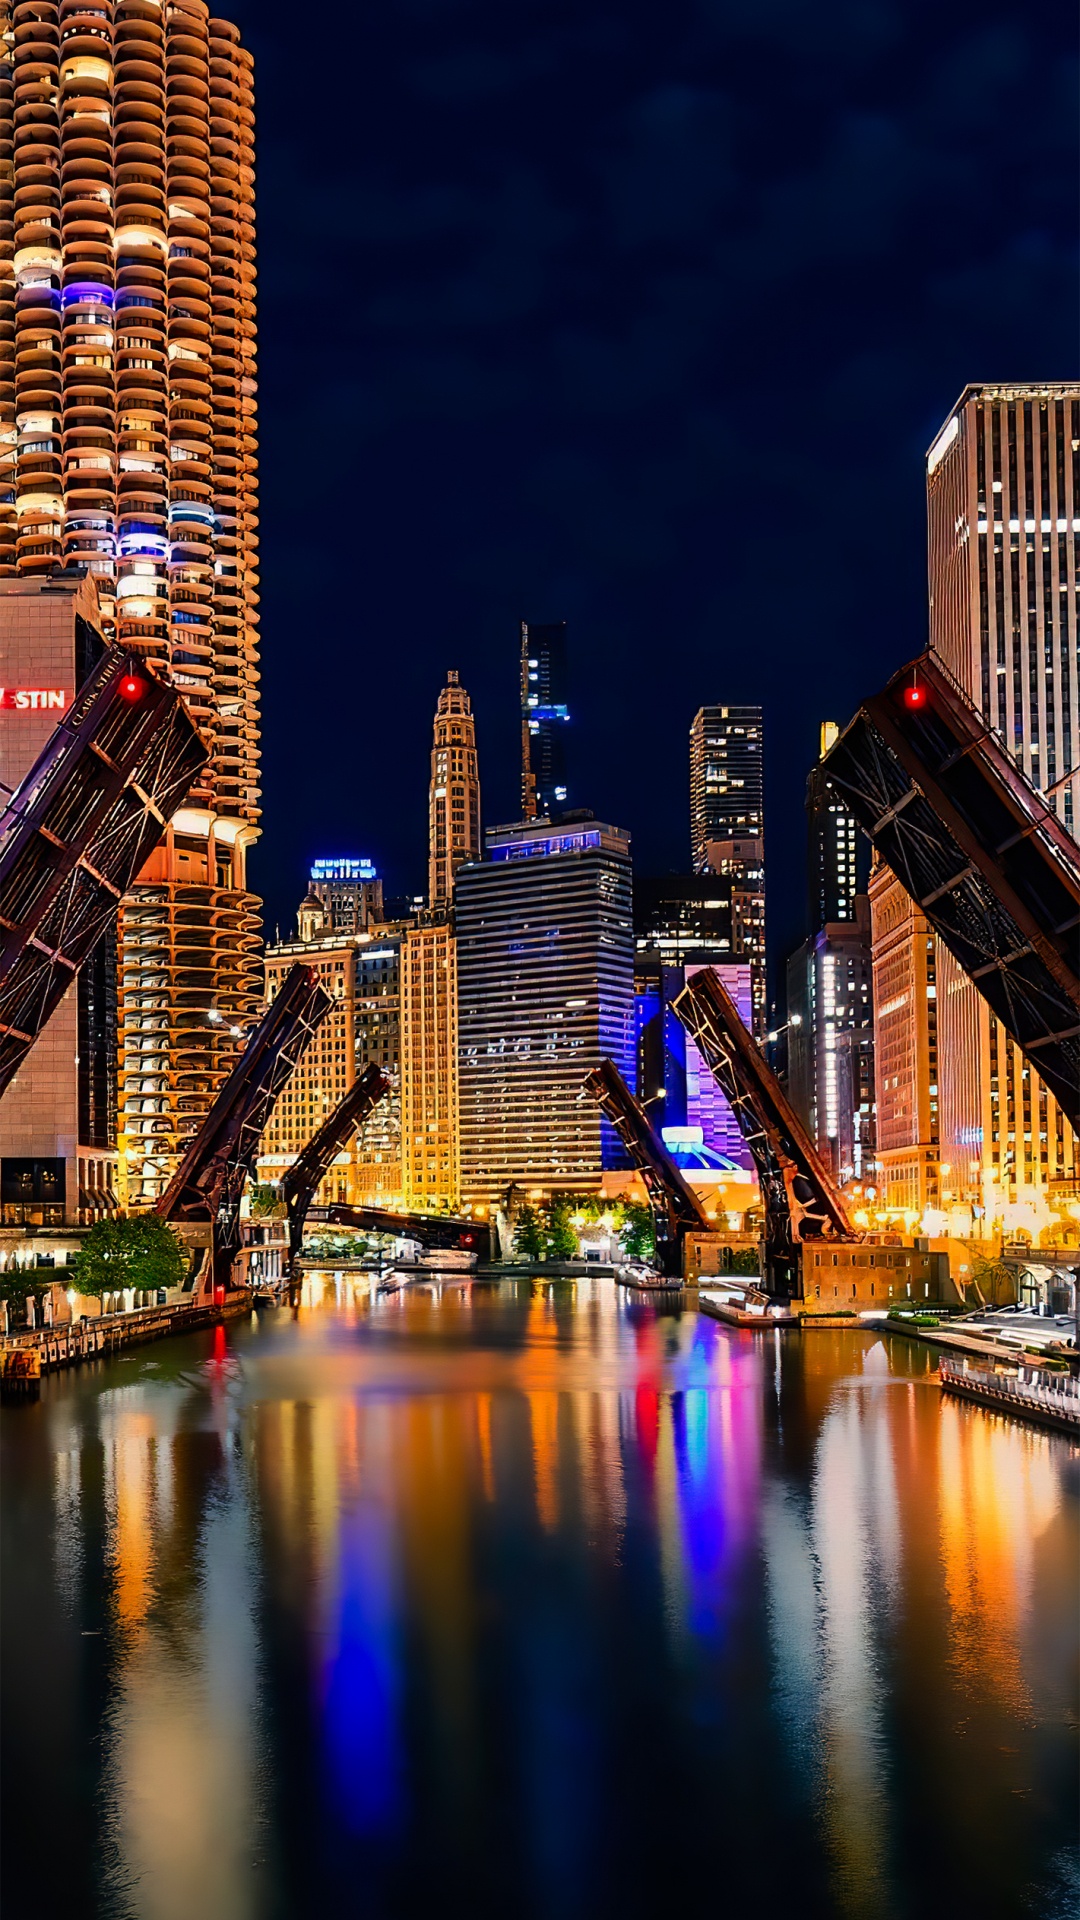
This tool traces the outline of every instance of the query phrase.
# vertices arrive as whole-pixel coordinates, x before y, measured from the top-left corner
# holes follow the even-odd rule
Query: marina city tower
[[[0,149],[0,575],[39,575],[81,564],[95,579],[105,635],[140,651],[153,669],[176,683],[213,750],[210,766],[120,912],[120,1204],[154,1200],[235,1059],[236,1034],[261,999],[257,902],[246,889],[246,849],[258,833],[257,626],[253,116],[252,63],[233,25],[210,17],[203,0],[0,1],[0,88],[6,95]]]

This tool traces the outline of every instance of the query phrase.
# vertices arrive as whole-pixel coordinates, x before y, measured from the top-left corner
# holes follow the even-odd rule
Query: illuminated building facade
[[[214,751],[206,773],[120,916],[120,1192],[132,1204],[154,1200],[236,1056],[228,1028],[253,1016],[262,993],[256,904],[246,887],[246,853],[258,821],[257,620],[252,61],[231,24],[210,18],[204,0],[177,0],[167,8],[130,0],[82,11],[62,0],[0,1],[0,55],[15,101],[13,165],[0,173],[3,218],[14,221],[13,253],[0,265],[0,313],[14,328],[14,384],[0,388],[0,450],[9,461],[0,478],[0,572],[25,576],[81,561],[97,580],[105,635],[142,650],[155,670],[174,678]],[[146,1051],[128,1035],[145,1033],[155,1041]]]
[[[755,706],[708,706],[697,711],[690,732],[691,848],[694,872],[719,874],[731,881],[733,955],[750,962],[753,987],[753,1030],[759,1039],[765,1031],[767,1000],[765,936],[765,897],[762,710]]]
[[[480,858],[480,797],[474,723],[469,696],[460,685],[458,673],[451,669],[438,701],[434,725],[429,794],[429,902],[432,909],[446,907],[452,899],[456,872],[464,862]]]
[[[567,806],[566,730],[569,724],[568,687],[567,622],[545,624],[522,621],[520,635],[520,687],[522,739],[522,818],[528,820],[545,817]]]
[[[1077,565],[1080,528],[1080,387],[1075,382],[968,387],[926,456],[931,644],[968,697],[997,731],[1025,774],[1075,835],[1080,801],[1080,658],[1077,639]],[[1057,1104],[950,956],[942,949],[938,972],[941,1073],[942,1203],[957,1234],[1021,1231],[1034,1238],[1051,1226],[1055,1207],[1080,1195],[1076,1137]]]
[[[937,944],[931,927],[887,865],[875,860],[870,871],[870,895],[876,1115],[877,1200],[879,1207],[921,1218],[926,1208],[937,1209],[940,1200],[939,1059]]]
[[[401,939],[401,1165],[405,1205],[419,1210],[441,1202],[456,1210],[460,1200],[456,939],[448,920],[408,928]]]
[[[401,945],[405,930],[397,923],[384,925],[355,940],[356,996],[356,1072],[374,1062],[387,1074],[391,1089],[366,1118],[358,1134],[356,1152],[356,1183],[358,1196],[371,1205],[399,1205],[402,1197],[401,1130]]]
[[[873,1181],[875,1130],[873,988],[870,905],[866,896],[856,894],[850,900],[851,919],[826,923],[787,963],[787,1001],[789,1021],[797,1015],[788,1037],[788,1096],[838,1183]]]
[[[400,929],[341,934],[330,923],[330,908],[308,896],[300,910],[301,937],[266,949],[266,999],[273,1000],[284,977],[298,960],[312,966],[336,1004],[302,1059],[277,1107],[260,1145],[259,1178],[276,1183],[368,1063],[375,1062],[388,1074],[392,1090],[369,1115],[321,1185],[319,1204],[401,1204],[399,955]]]
[[[749,964],[733,960],[731,884],[725,877],[709,873],[634,879],[634,968],[637,1095],[654,1126],[660,1129],[685,1170],[690,1157],[697,1167],[717,1171],[733,1165],[749,1169],[752,1163],[731,1108],[672,1007],[690,974],[701,965],[715,966],[747,1025],[752,1026],[752,990]]]
[[[115,1209],[117,1017],[116,992],[116,925],[84,966],[0,1100],[0,1223],[7,1225],[84,1225]],[[80,568],[50,575],[0,580],[0,777],[13,788],[23,779],[69,706],[76,690],[104,650],[96,589]]]
[[[382,883],[370,861],[364,858],[339,857],[314,860],[310,871],[309,894],[326,908],[331,930],[346,933],[359,932],[383,922],[384,912]]]
[[[293,965],[300,959],[314,970],[334,1005],[297,1066],[275,1108],[260,1147],[258,1169],[260,1181],[276,1184],[356,1079],[356,947],[352,939],[321,930],[305,941],[280,944],[267,949],[265,963],[266,1000],[272,1002]],[[317,1191],[315,1204],[356,1203],[357,1144],[355,1139],[339,1155]]]
[[[593,1103],[581,1095],[586,1072],[605,1058],[612,1058],[629,1084],[633,1084],[633,938],[629,835],[577,810],[569,815],[490,829],[486,835],[488,860],[460,869],[456,893],[461,1181],[464,1200],[491,1202],[513,1182],[529,1193],[598,1189],[604,1166],[620,1164],[617,1143]]]

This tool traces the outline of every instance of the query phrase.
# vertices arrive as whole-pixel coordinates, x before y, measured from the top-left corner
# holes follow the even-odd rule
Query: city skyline
[[[716,1906],[764,1920],[1072,1914],[1076,1842],[1080,1381],[1080,379],[1072,378],[1076,114],[1063,85],[1076,22],[1019,3],[698,0],[325,4],[316,20],[279,1],[0,0],[0,1673],[4,1714],[2,1913],[219,1920],[350,1913],[427,1920],[436,1907],[533,1920]],[[626,1821],[651,1770],[696,1836],[737,1807],[741,1845],[673,1845],[666,1821]]]

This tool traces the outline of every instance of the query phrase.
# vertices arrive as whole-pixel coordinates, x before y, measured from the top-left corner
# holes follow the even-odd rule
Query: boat
[[[394,1271],[406,1273],[473,1272],[478,1264],[477,1252],[463,1249],[421,1249],[411,1257],[403,1255],[389,1263]]]
[[[617,1266],[615,1272],[616,1283],[639,1290],[653,1292],[672,1292],[681,1290],[684,1284],[682,1276],[664,1276],[642,1262],[629,1262]]]

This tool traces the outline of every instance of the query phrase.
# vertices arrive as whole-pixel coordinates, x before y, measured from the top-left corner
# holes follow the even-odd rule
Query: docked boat
[[[664,1276],[642,1262],[628,1262],[616,1267],[615,1274],[616,1283],[639,1290],[651,1292],[671,1292],[681,1290],[684,1284],[681,1276]]]

